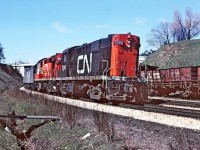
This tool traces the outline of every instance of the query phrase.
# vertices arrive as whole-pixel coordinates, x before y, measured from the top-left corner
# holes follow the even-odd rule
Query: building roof
[[[147,57],[143,63],[146,65],[149,65],[158,67],[163,69],[172,68],[182,67],[195,66],[200,66],[200,39],[197,39],[193,40],[181,41],[179,42],[162,46],[155,52]]]

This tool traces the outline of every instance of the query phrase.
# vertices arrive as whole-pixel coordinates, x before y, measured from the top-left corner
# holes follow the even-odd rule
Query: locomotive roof
[[[73,49],[81,46],[74,46],[69,48],[68,48],[63,51],[62,54],[66,53],[71,49]]]
[[[43,58],[39,60],[36,64],[45,59],[46,59],[48,58]]]
[[[99,41],[102,40],[106,40],[106,39],[110,40],[112,37],[113,36],[118,34],[109,34],[107,37],[96,40],[89,43],[84,43],[84,44],[80,46],[76,46],[70,47],[64,50],[62,53],[63,54],[67,53],[69,50],[74,49],[76,48],[85,46]],[[124,34],[120,34],[118,35],[122,35]],[[128,34],[130,34],[129,32]],[[138,37],[137,35],[136,37]],[[134,34],[134,36],[135,36],[135,35]]]
[[[107,39],[112,37],[112,36],[116,34],[109,34],[108,37],[99,39],[91,42],[89,43],[84,43],[84,44],[80,46],[76,46],[70,47],[66,49],[62,52],[62,54],[66,53],[71,49],[72,49],[84,46],[98,41],[103,39]]]

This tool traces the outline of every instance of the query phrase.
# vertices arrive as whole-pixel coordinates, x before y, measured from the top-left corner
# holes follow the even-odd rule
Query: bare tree
[[[189,8],[187,11],[186,9],[186,17],[185,22],[186,30],[187,40],[189,40],[194,37],[198,36],[200,33],[200,14],[193,14]]]
[[[185,28],[183,24],[183,20],[181,14],[180,15],[179,11],[176,10],[174,13],[174,20],[171,24],[171,30],[172,28],[171,32],[172,30],[173,40],[174,42],[178,41],[185,40]]]
[[[172,26],[172,32],[174,40],[174,42],[179,41],[185,40],[189,40],[193,38],[198,36],[200,33],[200,16],[199,14],[195,14],[190,10],[192,9],[186,9],[185,14],[185,18],[183,19],[181,15],[177,9],[174,13],[174,23],[173,21],[171,28]]]
[[[151,46],[157,47],[158,48],[163,45],[168,44],[169,44],[171,39],[172,35],[171,36],[170,26],[168,22],[160,22],[158,26],[156,26],[156,28],[151,29],[150,37],[147,41],[147,43]]]
[[[5,57],[3,51],[4,47],[3,49],[1,42],[0,44],[0,63],[5,60]]]
[[[200,14],[195,14],[190,10],[192,9],[186,9],[185,13],[185,17],[184,19],[178,10],[177,9],[174,13],[174,21],[170,23],[166,22],[162,22],[157,25],[156,27],[151,30],[149,40],[148,38],[147,43],[150,45],[148,46],[153,46],[158,48],[163,45],[171,43],[173,38],[173,42],[175,42],[185,40],[189,40],[193,38],[198,36],[200,33]]]

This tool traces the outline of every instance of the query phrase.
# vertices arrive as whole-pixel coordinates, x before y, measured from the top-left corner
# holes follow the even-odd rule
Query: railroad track
[[[178,98],[166,97],[151,96],[147,97],[151,100],[161,100],[165,101],[166,104],[176,105],[185,106],[196,107],[200,108],[200,100],[187,100]]]
[[[174,106],[174,107],[170,105],[166,104],[164,104],[164,107],[162,104],[158,105],[146,104],[143,106],[128,105],[124,103],[122,104],[120,104],[119,107],[128,108],[133,109],[146,111],[151,112],[153,112],[165,114],[174,115],[178,116],[187,117],[193,118],[200,119],[200,108],[193,108],[191,107],[189,108],[185,107],[187,108],[182,107],[184,108],[179,107],[181,108]]]
[[[151,112],[161,113],[164,114],[175,115],[184,117],[188,117],[193,118],[200,119],[200,108],[199,106],[199,110],[193,109],[181,108],[169,107],[167,106],[169,102],[171,102],[172,99],[171,99],[168,101],[165,97],[164,101],[167,103],[163,103],[166,105],[164,106],[162,106],[162,103],[159,105],[145,104],[144,106],[129,104],[131,103],[121,103],[117,106],[120,107],[121,107],[129,109],[141,110]],[[79,100],[87,102],[100,103],[104,105],[112,105],[114,104],[110,102],[106,103],[102,103],[98,101],[94,102],[91,99],[87,98],[80,98]],[[155,97],[157,98],[152,98],[150,99],[157,100],[163,100],[160,98]],[[178,100],[174,101],[178,104],[178,102],[182,103],[181,104],[185,101],[176,101]],[[186,103],[187,104],[188,102],[184,102]],[[53,96],[52,94],[51,96]],[[61,97],[60,95],[59,97]],[[75,99],[74,101],[76,101]],[[171,106],[171,103],[170,104]]]
[[[144,108],[144,110],[149,111],[157,112],[167,114],[180,116],[189,117],[193,118],[200,119],[200,111],[198,110],[185,109],[181,108],[176,108],[163,106],[159,106],[145,105]]]
[[[163,106],[162,104],[158,105],[146,104],[144,106],[134,105],[130,105],[130,103],[126,104],[127,103],[120,103],[118,107],[128,108],[133,109],[146,111],[151,112],[163,113],[164,114],[175,115],[180,116],[193,118],[200,119],[200,106],[199,108],[195,108],[189,107],[191,108],[184,107],[180,107],[174,106],[176,107],[171,106],[166,103]],[[90,99],[84,98],[85,99],[80,99],[86,101],[91,101]],[[109,105],[114,105],[111,103],[104,103],[102,104]]]

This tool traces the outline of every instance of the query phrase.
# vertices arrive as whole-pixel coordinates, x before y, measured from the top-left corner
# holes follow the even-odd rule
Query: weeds
[[[93,120],[98,132],[101,132],[106,135],[108,143],[109,142],[114,142],[114,137],[115,139],[116,132],[114,124],[114,122],[112,119],[111,122],[107,114],[101,112],[93,111]]]
[[[77,124],[78,120],[79,120],[78,115],[79,114],[76,108],[72,106],[68,105],[62,105],[61,108],[60,114],[64,121],[66,121],[68,125],[70,128],[71,129]]]
[[[173,150],[185,150],[183,149],[188,150],[192,150],[191,146],[192,148],[192,146],[187,135],[182,133],[179,133],[175,136],[175,140],[171,142],[168,144],[170,149]]]
[[[39,95],[32,95],[32,93],[26,94],[25,92],[14,89],[11,90],[6,92],[5,95],[10,97],[14,97],[14,98],[27,103],[32,103],[30,104],[37,106],[33,108],[25,106],[25,108],[22,106],[21,108],[26,109],[25,111],[26,113],[35,114],[44,115],[42,114],[49,115],[57,115],[62,117],[64,121],[66,121],[69,126],[71,129],[75,126],[79,119],[78,116],[78,112],[79,112],[77,107],[72,106],[53,101],[48,100],[45,96]],[[49,109],[44,109],[47,107]],[[38,105],[39,104],[41,105]]]

